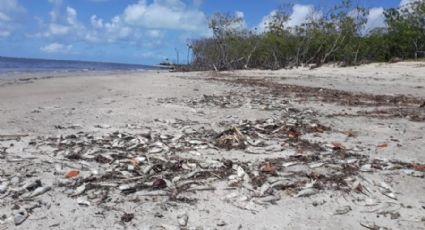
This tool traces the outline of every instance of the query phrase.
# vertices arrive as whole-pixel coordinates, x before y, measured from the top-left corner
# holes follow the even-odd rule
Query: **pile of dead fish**
[[[159,103],[163,103],[172,104],[181,103],[193,108],[217,107],[224,108],[239,108],[243,107],[250,108],[254,108],[264,110],[279,110],[283,109],[287,107],[288,101],[281,98],[275,97],[271,95],[267,95],[250,92],[250,96],[238,93],[227,93],[223,95],[202,95],[202,97],[196,98],[185,98],[180,101],[176,98],[164,98],[156,100]]]
[[[86,206],[106,202],[112,193],[118,193],[124,196],[132,195],[141,196],[161,196],[176,202],[197,202],[187,198],[184,194],[216,189],[217,183],[225,183],[225,189],[231,192],[223,199],[242,209],[254,210],[259,206],[275,203],[284,193],[296,197],[305,197],[328,190],[336,190],[349,193],[353,192],[365,194],[369,192],[368,186],[377,186],[382,194],[392,199],[398,199],[389,185],[379,182],[368,182],[361,178],[361,173],[381,171],[400,171],[412,176],[424,177],[425,166],[402,162],[373,159],[364,155],[357,154],[340,143],[312,143],[303,139],[303,135],[330,132],[331,128],[320,124],[317,120],[312,119],[311,112],[305,111],[289,116],[251,121],[241,121],[236,124],[223,124],[227,129],[219,131],[204,127],[195,128],[185,127],[179,135],[160,133],[148,129],[130,133],[116,131],[99,137],[92,133],[80,132],[70,135],[46,138],[42,137],[32,140],[30,144],[40,150],[40,154],[48,154],[51,158],[57,180],[52,186],[46,186],[40,178],[29,182],[12,177],[0,181],[0,197],[14,199],[33,199],[52,190],[58,190],[76,199],[79,205]],[[180,153],[206,150],[225,151],[231,154],[249,153],[254,154],[264,154],[281,151],[286,148],[297,149],[296,153],[289,156],[268,159],[261,161],[241,161],[225,159],[210,160],[201,158],[182,157]],[[21,224],[28,216],[28,209],[16,211],[15,224]]]

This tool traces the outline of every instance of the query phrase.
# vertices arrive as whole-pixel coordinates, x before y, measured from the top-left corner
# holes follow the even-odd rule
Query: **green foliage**
[[[425,51],[425,1],[419,0],[410,3],[410,4],[403,6],[399,9],[389,9],[385,11],[386,22],[388,26],[388,40],[390,47],[391,55],[406,58],[412,58],[416,51]]]
[[[243,19],[236,15],[216,13],[211,17],[209,26],[213,33],[213,37],[192,41],[194,57],[193,66],[199,69],[215,69],[222,70],[226,69],[259,68],[274,69],[304,65],[312,65],[317,66],[330,62],[339,63],[345,65],[355,65],[366,62],[388,61],[395,57],[402,58],[414,58],[416,52],[425,50],[425,1],[419,0],[400,8],[387,9],[384,13],[386,23],[386,27],[375,29],[366,34],[364,28],[367,22],[368,8],[353,7],[350,0],[343,0],[341,4],[336,6],[326,14],[316,18],[314,14],[304,24],[294,27],[288,27],[289,14],[283,10],[276,10],[267,24],[267,30],[261,33],[244,29],[242,25]]]

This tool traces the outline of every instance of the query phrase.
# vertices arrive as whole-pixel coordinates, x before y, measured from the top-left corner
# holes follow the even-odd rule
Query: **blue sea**
[[[27,73],[44,73],[42,72],[51,73],[77,72],[98,71],[135,71],[154,70],[158,69],[157,67],[145,65],[130,64],[116,63],[96,62],[78,61],[58,60],[36,59],[26,58],[22,58],[0,57],[0,78],[4,75],[12,74]]]

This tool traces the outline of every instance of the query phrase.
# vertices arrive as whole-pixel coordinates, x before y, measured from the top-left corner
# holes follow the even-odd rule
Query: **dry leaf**
[[[344,134],[348,137],[355,137],[355,133],[354,135],[353,131],[349,130],[350,131],[346,131],[342,133]]]
[[[68,178],[66,179],[77,177],[80,173],[80,171],[76,169],[71,169],[65,174],[65,178]]]
[[[336,150],[346,149],[346,148],[342,143],[338,142],[331,142],[332,146],[333,144],[333,149]]]
[[[377,148],[387,148],[388,146],[388,144],[387,143],[383,143],[378,145],[377,144]]]
[[[299,134],[295,131],[292,130],[288,131],[288,137],[291,138],[298,138],[299,136]]]
[[[269,162],[267,162],[261,167],[261,171],[268,174],[275,174],[277,170],[278,169]]]
[[[416,171],[420,171],[424,172],[425,170],[425,165],[419,164],[414,164],[413,166]]]
[[[131,163],[135,168],[139,167],[139,166],[141,162],[140,161],[136,159],[133,159],[130,161]]]

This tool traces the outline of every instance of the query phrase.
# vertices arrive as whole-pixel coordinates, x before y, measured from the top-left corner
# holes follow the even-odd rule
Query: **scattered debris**
[[[189,99],[184,103],[191,103],[192,107],[211,105],[232,108],[249,105],[267,110],[279,108],[283,114],[266,119],[242,120],[233,115],[215,126],[192,121],[156,121],[164,126],[173,128],[174,132],[142,127],[138,125],[127,125],[125,130],[113,131],[110,125],[97,125],[98,132],[90,132],[67,130],[66,135],[39,137],[30,140],[33,153],[49,155],[49,164],[56,178],[53,185],[47,186],[27,172],[14,177],[8,175],[0,178],[0,190],[1,198],[29,201],[36,201],[39,196],[53,189],[59,191],[75,200],[79,206],[86,207],[124,200],[139,201],[143,199],[164,202],[163,209],[183,203],[191,205],[199,201],[189,195],[215,190],[225,191],[224,200],[238,208],[256,213],[261,208],[276,204],[285,196],[289,195],[300,199],[331,191],[335,191],[360,197],[375,197],[377,192],[397,201],[394,190],[384,182],[369,183],[363,176],[378,172],[387,173],[400,173],[420,179],[424,177],[425,165],[408,163],[394,160],[376,159],[372,156],[360,154],[353,140],[358,134],[351,131],[342,132],[333,127],[328,127],[317,120],[317,113],[310,110],[300,110],[289,107],[288,102],[283,100],[262,102],[260,97],[249,102],[245,98],[236,95],[228,97],[206,96],[200,99]],[[376,100],[383,104],[389,104],[381,99],[362,96],[361,100],[347,99],[346,103],[355,103],[366,104]],[[255,160],[239,160],[231,154],[254,154],[262,156]],[[334,210],[334,215],[344,215],[352,211],[352,207],[347,205]],[[187,214],[177,216],[178,225],[183,228],[187,226],[189,218]],[[400,213],[393,211],[384,212],[380,210],[375,213],[396,219],[400,218]],[[15,223],[22,223],[28,216],[29,210],[15,215]],[[223,152],[226,157],[222,159],[202,156],[215,151]],[[125,223],[133,221],[134,214],[125,213],[121,217],[121,222]],[[371,229],[381,229],[378,225],[361,223],[363,227]],[[322,135],[331,137],[323,142],[316,140]],[[215,224],[219,227],[227,226],[226,222],[220,220]],[[381,143],[376,148],[387,148],[389,143]],[[409,98],[398,98],[402,103],[409,102]],[[335,134],[340,136],[344,135],[345,140],[331,136]],[[3,139],[10,140],[21,137],[10,136]],[[6,154],[2,154],[2,159],[11,160]],[[162,218],[164,214],[156,213],[155,217]],[[72,129],[57,125],[57,129]],[[315,207],[324,203],[314,202]],[[271,102],[270,106],[263,105]]]
[[[388,146],[388,144],[386,143],[381,143],[383,144],[379,144],[378,143],[377,148],[387,148]]]
[[[179,226],[183,227],[187,226],[188,220],[189,218],[187,214],[180,214],[182,215],[178,215],[177,218],[177,219]]]
[[[383,195],[384,195],[392,199],[397,200],[396,196],[393,192],[391,187],[387,184],[385,182],[381,182],[376,184]]]
[[[43,187],[39,187],[32,192],[28,197],[28,198],[32,198],[43,194],[51,190],[51,187],[49,186],[45,186]]]
[[[270,163],[271,162],[266,162],[262,167],[261,165],[261,170],[260,168],[261,172],[263,172],[269,174],[276,174],[277,168]]]
[[[372,230],[388,230],[386,229],[390,230],[387,228],[379,226],[374,223],[366,222],[361,222],[360,225],[365,228]]]
[[[219,222],[217,224],[218,227],[223,227],[227,225],[227,223],[225,221],[221,220],[219,220]]]
[[[0,141],[6,141],[15,140],[19,140],[24,137],[26,137],[29,135],[27,134],[0,134]]]
[[[332,145],[334,150],[345,150],[346,148],[342,143],[334,141],[335,142],[331,142]]]
[[[382,216],[387,217],[387,214],[392,220],[397,219],[399,219],[401,216],[399,212],[391,211],[385,211],[377,213],[379,215],[384,215]]]
[[[347,206],[349,205],[345,206],[344,206],[340,208],[335,211],[334,215],[344,215],[350,212],[351,210],[352,212],[352,210],[351,206]]]
[[[245,142],[245,138],[244,136],[238,128],[234,127],[230,129],[223,132],[217,136],[216,146],[227,149],[237,148],[244,149],[246,146]]]
[[[414,169],[417,171],[425,172],[425,164],[413,164]]]
[[[167,182],[166,184],[165,180],[161,179],[157,179],[153,182],[152,187],[152,188],[156,190],[163,189],[167,187]]]
[[[80,198],[78,200],[77,198],[77,203],[81,206],[87,207],[90,206],[90,202],[84,199]]]
[[[65,174],[65,178],[67,179],[77,177],[80,173],[80,171],[76,169],[71,169]]]
[[[20,209],[22,210],[18,210],[15,214],[14,217],[14,221],[15,225],[20,225],[27,219],[29,215],[28,212],[24,209]]]
[[[134,218],[134,214],[132,213],[124,213],[121,217],[121,222],[126,223],[131,222]]]

